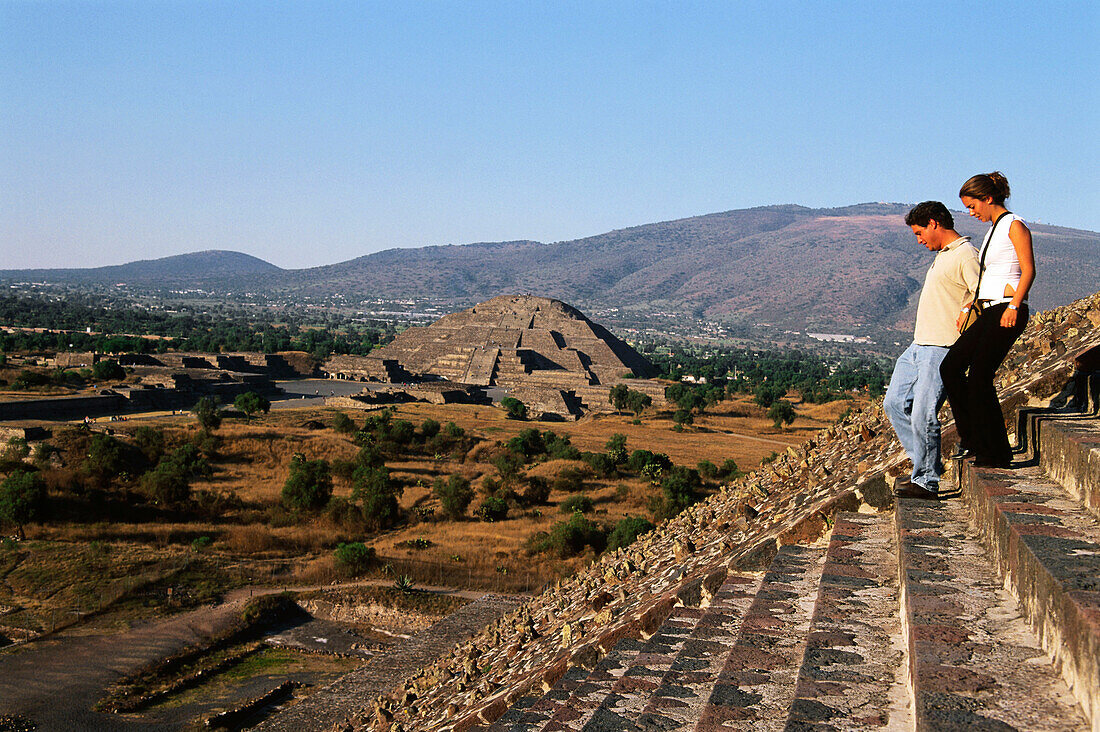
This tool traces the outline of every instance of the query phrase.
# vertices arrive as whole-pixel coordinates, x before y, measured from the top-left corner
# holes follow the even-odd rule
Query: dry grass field
[[[558,505],[577,491],[553,490],[546,505],[512,508],[504,520],[484,523],[472,515],[482,499],[482,480],[500,476],[490,461],[501,443],[531,427],[567,435],[577,449],[602,453],[613,433],[627,435],[626,451],[643,449],[667,454],[675,464],[694,467],[703,459],[719,465],[731,458],[745,471],[755,469],[766,456],[800,442],[836,419],[852,402],[797,406],[798,417],[792,426],[778,431],[751,400],[739,399],[719,404],[682,432],[675,432],[669,415],[646,415],[637,424],[631,415],[596,415],[574,422],[512,421],[500,409],[488,406],[399,404],[393,417],[419,425],[428,419],[458,424],[474,441],[473,448],[460,455],[408,455],[385,461],[393,476],[406,485],[399,501],[407,520],[395,529],[372,535],[351,532],[323,514],[294,519],[277,507],[292,457],[299,453],[308,459],[351,460],[359,450],[350,436],[331,429],[335,410],[316,407],[278,410],[247,423],[229,418],[221,425],[213,475],[192,484],[193,492],[223,496],[223,509],[197,517],[183,512],[85,522],[71,515],[27,527],[28,541],[0,546],[0,606],[23,608],[0,622],[43,630],[85,613],[97,613],[108,623],[116,611],[122,619],[172,610],[164,595],[173,582],[181,596],[205,601],[220,589],[248,584],[293,587],[338,580],[332,551],[338,542],[363,541],[375,549],[388,576],[410,575],[417,584],[530,592],[592,560],[592,551],[567,559],[525,551],[529,537],[567,518]],[[584,482],[580,491],[594,501],[590,519],[610,527],[625,515],[653,519],[649,499],[661,490],[633,473],[598,479],[581,460],[551,460],[525,466],[524,473],[552,480],[565,469],[577,472]],[[434,479],[457,474],[469,479],[477,493],[464,520],[445,519],[431,488]],[[117,436],[124,438],[140,426],[162,426],[170,445],[181,444],[199,435],[193,417],[165,416],[111,424]],[[334,496],[350,496],[350,481],[334,476]],[[64,483],[66,467],[42,471],[55,486]],[[365,413],[348,413],[358,426],[363,424]],[[201,548],[193,544],[201,537],[210,537]],[[126,604],[127,593],[143,599]]]

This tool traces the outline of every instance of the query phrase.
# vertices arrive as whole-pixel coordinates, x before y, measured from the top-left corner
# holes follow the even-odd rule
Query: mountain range
[[[714,320],[846,333],[863,328],[908,329],[911,325],[916,298],[933,255],[918,243],[902,220],[909,204],[871,203],[822,210],[784,205],[743,209],[627,228],[577,240],[545,244],[533,240],[386,250],[336,264],[288,271],[243,253],[210,251],[94,269],[0,270],[0,281],[35,281],[167,287],[198,287],[219,292],[254,292],[285,299],[323,300],[340,295],[347,303],[376,298],[430,300],[461,308],[501,294],[529,293],[559,299],[582,308],[616,308],[625,313],[669,312]],[[1038,274],[1031,298],[1033,308],[1046,309],[1100,290],[1100,233],[1032,223]],[[955,229],[978,242],[988,226],[957,213]]]

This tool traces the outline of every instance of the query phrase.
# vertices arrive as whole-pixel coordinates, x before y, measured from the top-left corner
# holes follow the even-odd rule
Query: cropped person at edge
[[[1012,454],[1003,417],[993,383],[995,373],[1028,321],[1027,295],[1036,275],[1031,232],[1020,218],[1006,209],[1005,202],[1010,194],[1008,180],[999,172],[972,176],[960,189],[960,199],[972,217],[993,224],[984,239],[980,256],[982,277],[976,299],[983,309],[977,321],[958,338],[941,364],[941,373],[959,435],[959,449],[951,458],[975,457],[975,465],[981,467],[1009,467]],[[960,328],[973,302],[959,313],[958,324]]]
[[[905,219],[919,242],[936,255],[927,273],[918,304],[913,342],[899,358],[893,371],[882,406],[913,465],[909,484],[895,486],[895,496],[937,498],[942,473],[940,424],[938,412],[944,401],[944,388],[940,373],[940,364],[959,335],[955,320],[961,306],[972,299],[978,284],[979,268],[977,253],[969,239],[955,231],[953,217],[944,204],[937,201],[927,201],[914,206]]]

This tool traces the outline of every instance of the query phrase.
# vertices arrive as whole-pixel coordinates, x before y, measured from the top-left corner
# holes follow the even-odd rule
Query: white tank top
[[[1016,252],[1009,235],[1012,223],[1023,220],[1010,212],[1003,215],[1002,219],[986,234],[978,257],[983,263],[983,272],[977,299],[991,301],[991,305],[1010,301],[1012,296],[1005,296],[1006,285],[1011,285],[1013,292],[1018,288],[1021,277],[1021,268]]]

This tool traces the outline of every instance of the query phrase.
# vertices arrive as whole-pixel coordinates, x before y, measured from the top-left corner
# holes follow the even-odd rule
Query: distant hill
[[[670,312],[732,322],[763,323],[791,329],[849,333],[863,328],[910,329],[917,296],[933,255],[918,244],[902,219],[910,204],[869,203],[827,210],[785,205],[744,209],[628,228],[574,241],[546,244],[522,241],[387,250],[337,264],[298,270],[282,270],[254,258],[255,271],[244,269],[226,281],[227,267],[208,266],[207,285],[265,293],[291,299],[308,297],[315,302],[339,293],[347,302],[368,298],[433,298],[459,309],[499,295],[530,293],[571,302],[583,310],[614,307],[628,313]],[[1100,290],[1100,233],[1034,224],[1039,276],[1032,295],[1032,306],[1043,310]],[[146,274],[151,266],[178,258],[96,270],[36,271],[33,278],[54,279],[58,273],[98,272],[101,279],[127,281],[123,269],[138,266]],[[988,226],[956,212],[956,229],[979,240]],[[192,282],[204,282],[197,265]],[[163,275],[145,274],[149,280]]]
[[[233,251],[209,250],[149,260],[141,260],[120,265],[81,269],[48,269],[0,270],[0,280],[27,280],[52,282],[125,283],[143,284],[153,282],[167,284],[198,284],[206,281],[279,272],[281,268],[253,256]]]

